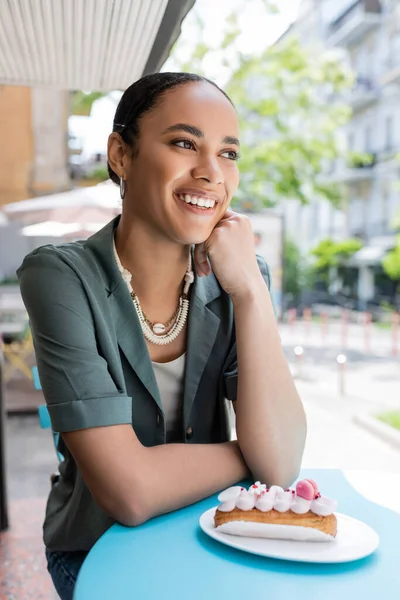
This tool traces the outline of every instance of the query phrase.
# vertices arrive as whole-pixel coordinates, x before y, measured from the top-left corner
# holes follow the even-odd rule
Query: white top
[[[184,379],[186,359],[186,353],[172,362],[160,363],[152,362],[153,367],[160,395],[166,423],[166,442],[180,442],[182,437],[182,419],[183,399]],[[120,272],[129,289],[131,286],[130,282],[132,277],[129,271],[122,266],[118,256],[115,244],[115,240],[113,240],[113,247],[115,259]],[[189,280],[185,279],[187,288],[185,293],[187,293],[188,288],[193,279]]]
[[[186,354],[184,354],[175,360],[165,363],[160,363],[152,362],[153,367],[161,398],[161,401],[165,417],[166,427],[166,439],[168,443],[181,441],[182,433],[182,413],[183,399],[184,379],[186,359]]]

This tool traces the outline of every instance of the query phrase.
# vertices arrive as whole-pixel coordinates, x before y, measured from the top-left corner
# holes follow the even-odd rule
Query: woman
[[[228,209],[238,184],[238,119],[230,100],[216,85],[194,74],[162,73],[145,77],[128,88],[119,102],[107,148],[110,178],[121,187],[122,215],[86,241],[40,248],[26,257],[18,272],[23,296],[30,317],[40,378],[54,428],[61,434],[60,449],[66,459],[60,466],[60,478],[50,492],[44,529],[48,567],[61,598],[71,599],[77,573],[89,549],[114,521],[135,527],[152,517],[188,505],[233,484],[247,476],[283,486],[291,484],[298,474],[305,441],[306,424],[303,410],[282,351],[268,289],[269,275],[264,260],[257,261],[250,221]],[[226,399],[232,402],[236,413],[237,441],[230,441]]]

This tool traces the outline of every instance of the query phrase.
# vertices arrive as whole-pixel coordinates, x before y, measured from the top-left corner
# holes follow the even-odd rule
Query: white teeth
[[[205,199],[201,197],[192,196],[188,194],[178,194],[179,198],[188,204],[196,205],[200,207],[205,209],[208,208],[213,208],[215,205],[215,200]]]

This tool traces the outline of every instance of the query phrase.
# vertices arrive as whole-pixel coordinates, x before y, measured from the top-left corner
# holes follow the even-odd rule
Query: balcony
[[[340,15],[335,21],[331,22],[328,28],[328,41],[330,46],[349,46],[353,44],[373,30],[380,26],[382,19],[382,8],[380,0],[357,0]]]
[[[380,79],[380,85],[400,84],[400,58],[397,52],[392,55],[388,57],[384,64],[383,69],[383,73]]]
[[[354,112],[356,112],[365,108],[377,101],[380,95],[379,89],[371,79],[361,76],[357,76],[355,84],[351,90],[348,97],[348,101]]]
[[[374,176],[374,168],[377,161],[377,155],[374,153],[366,153],[361,155],[355,155],[355,157],[350,159],[346,162],[342,161],[341,160],[334,172],[325,178],[324,179],[333,183],[343,183],[348,184],[360,181],[365,181],[372,180]]]

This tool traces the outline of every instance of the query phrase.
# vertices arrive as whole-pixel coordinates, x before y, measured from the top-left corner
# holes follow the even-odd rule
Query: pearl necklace
[[[127,286],[137,313],[144,337],[150,342],[157,345],[165,345],[170,343],[176,339],[182,331],[185,325],[189,311],[189,301],[188,294],[191,283],[194,281],[194,276],[191,257],[189,259],[187,270],[184,277],[185,284],[183,292],[179,299],[179,304],[177,309],[171,319],[165,325],[158,322],[153,324],[148,319],[142,309],[139,300],[132,287],[131,282],[132,276],[130,272],[122,266],[115,245],[115,241],[113,241],[114,255],[120,272]],[[168,333],[164,333],[167,328],[173,321],[174,323]]]

